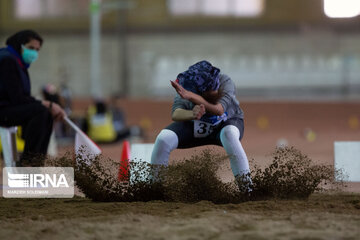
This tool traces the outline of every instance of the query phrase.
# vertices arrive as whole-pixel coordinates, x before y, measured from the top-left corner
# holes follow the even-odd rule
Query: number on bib
[[[205,122],[197,120],[195,120],[194,123],[194,137],[197,138],[201,138],[206,137],[212,133],[213,129],[213,128],[212,124]]]

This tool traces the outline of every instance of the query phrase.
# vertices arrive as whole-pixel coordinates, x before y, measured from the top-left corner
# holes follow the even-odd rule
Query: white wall
[[[238,89],[267,90],[286,88],[334,88],[339,89],[346,84],[351,89],[360,87],[360,34],[337,36],[329,34],[252,34],[235,33],[231,34],[166,34],[146,35],[136,34],[128,36],[127,54],[126,58],[128,69],[129,95],[135,97],[170,96],[174,93],[169,84],[169,80],[175,79],[178,73],[186,70],[188,66],[199,60],[206,59],[211,62],[234,80]],[[49,82],[59,84],[65,78],[76,96],[88,96],[90,92],[89,69],[89,40],[87,35],[44,35],[45,43],[40,53],[40,58],[30,69],[34,95],[42,85]],[[121,44],[116,34],[102,36],[102,77],[101,82],[104,94],[108,95],[121,92],[123,86],[121,54]]]
[[[337,38],[325,36],[304,36],[293,34],[276,35],[262,34],[231,34],[227,35],[209,35],[183,36],[179,35],[161,36],[147,36],[142,38],[132,35],[130,43],[132,74],[132,94],[137,95],[143,94],[170,95],[172,90],[169,85],[169,79],[175,79],[178,73],[184,71],[190,64],[203,59],[207,59],[233,79],[239,89],[254,89],[299,88],[327,88],[331,87],[340,88],[347,82],[352,86],[360,87],[360,50],[357,43],[360,39],[360,35]],[[140,91],[140,82],[136,79],[144,79],[145,74],[148,83],[147,88]],[[154,74],[148,74],[151,70]]]
[[[39,53],[39,58],[29,69],[30,76],[32,81],[32,92],[35,96],[39,94],[39,90],[45,83],[53,83],[58,85],[65,80],[72,90],[75,96],[90,96],[90,73],[89,68],[90,64],[89,37],[85,35],[51,35],[49,36],[43,35],[44,43],[42,48]],[[103,91],[106,95],[112,94],[118,92],[121,86],[120,77],[122,71],[120,61],[120,46],[116,37],[110,36],[104,36],[102,39],[102,71],[101,84]],[[5,42],[4,38],[0,38],[2,44]]]

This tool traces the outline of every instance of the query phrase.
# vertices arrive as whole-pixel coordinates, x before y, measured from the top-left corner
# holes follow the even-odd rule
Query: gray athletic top
[[[220,74],[220,81],[219,92],[223,92],[223,96],[219,99],[219,103],[223,106],[225,112],[227,112],[229,118],[237,117],[243,119],[244,115],[244,114],[241,108],[240,108],[238,100],[236,98],[236,88],[234,83],[231,79],[231,78],[224,74]],[[178,108],[189,110],[193,109],[194,105],[191,101],[181,98],[179,94],[176,93],[172,107],[172,113]]]

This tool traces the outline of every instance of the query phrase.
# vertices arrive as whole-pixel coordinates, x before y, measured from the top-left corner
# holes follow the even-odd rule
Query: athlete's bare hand
[[[195,93],[192,93],[192,92],[185,89],[178,83],[176,81],[172,81],[170,80],[172,87],[174,87],[174,88],[181,97],[181,98],[185,99],[190,100],[192,96]]]
[[[197,120],[199,120],[205,113],[205,106],[202,104],[198,105],[195,105],[193,109],[192,108],[193,114],[193,118]]]

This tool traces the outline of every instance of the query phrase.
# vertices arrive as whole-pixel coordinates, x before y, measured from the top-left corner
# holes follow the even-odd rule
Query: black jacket
[[[42,103],[33,97],[32,98],[31,93],[30,80],[27,68],[23,63],[21,59],[13,53],[7,48],[2,48],[0,51],[0,108],[6,106],[14,106],[34,102]]]

